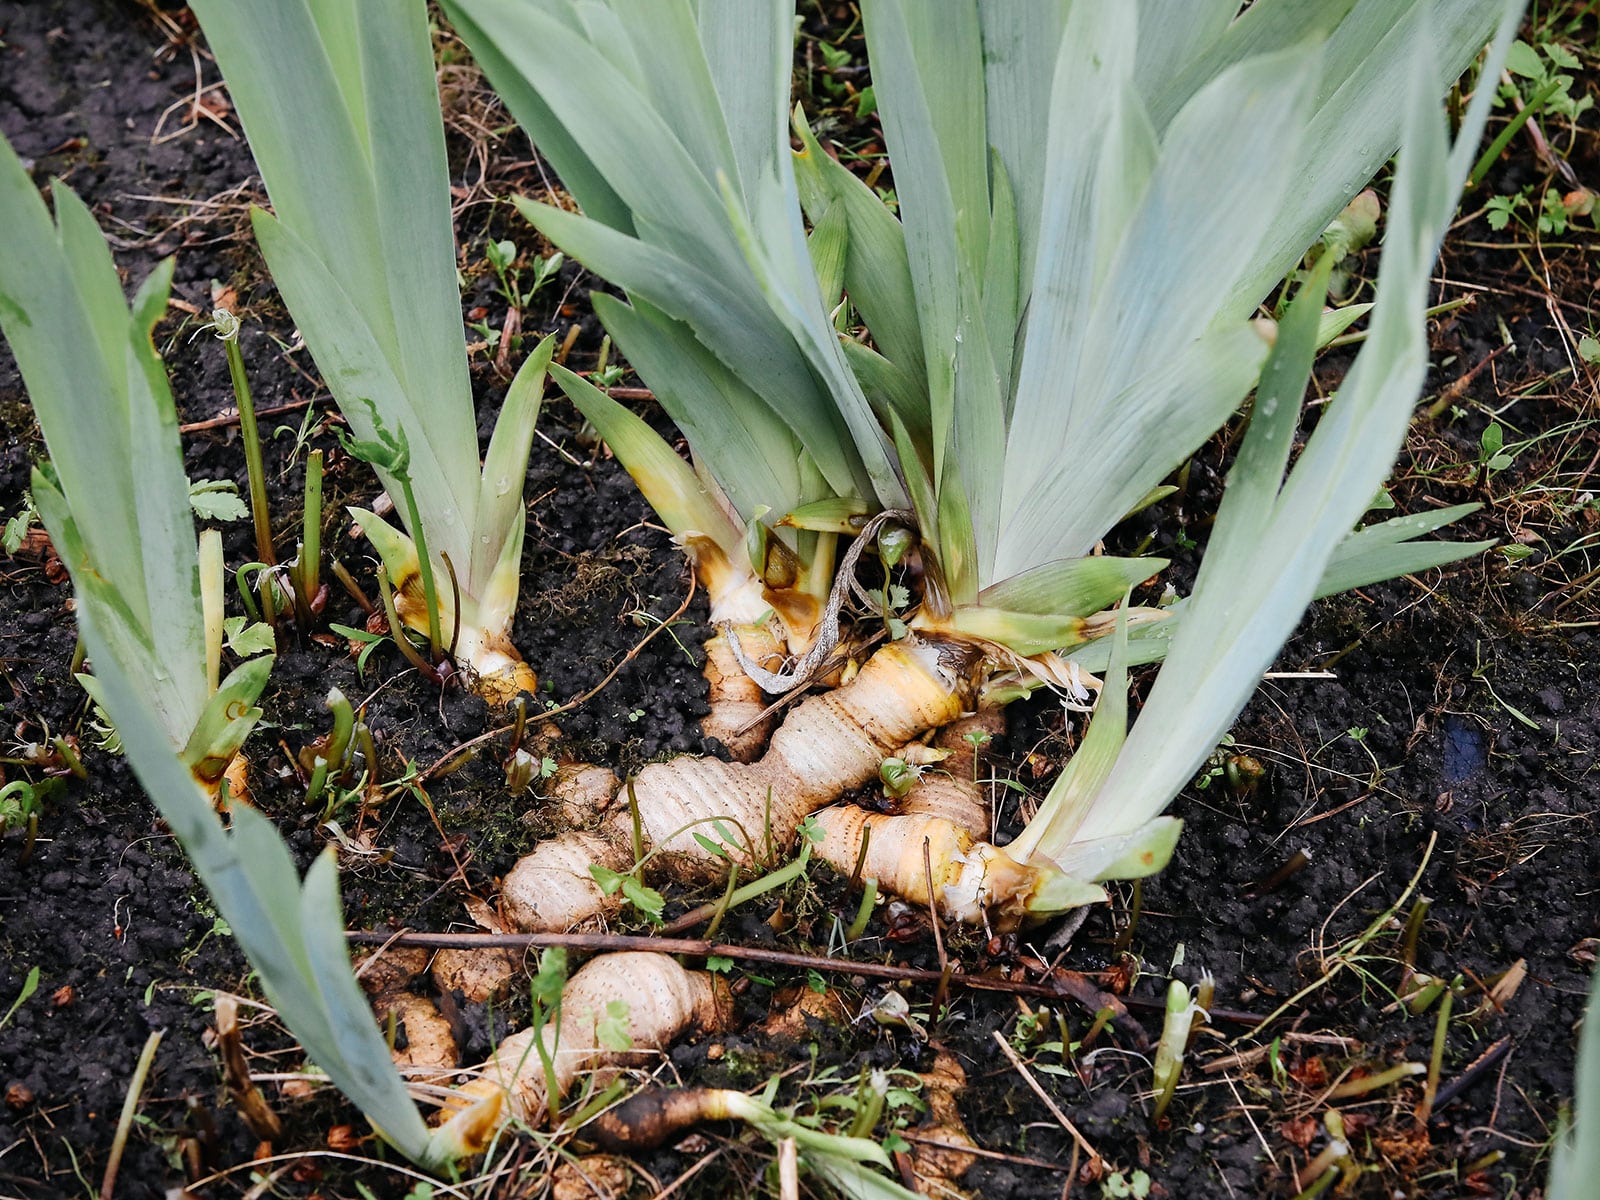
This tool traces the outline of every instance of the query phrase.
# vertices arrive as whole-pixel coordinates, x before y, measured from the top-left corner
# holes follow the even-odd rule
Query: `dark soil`
[[[1295,1171],[1321,1148],[1328,1087],[1432,1054],[1438,1007],[1414,1017],[1392,1002],[1404,972],[1401,928],[1418,896],[1432,899],[1415,942],[1414,969],[1464,982],[1444,1042],[1441,1103],[1419,1124],[1422,1078],[1339,1101],[1360,1170],[1347,1196],[1531,1196],[1541,1189],[1550,1130],[1571,1083],[1575,1028],[1595,953],[1600,697],[1586,679],[1597,659],[1587,546],[1597,532],[1593,379],[1573,383],[1562,321],[1581,334],[1592,289],[1593,247],[1544,251],[1553,293],[1475,221],[1446,250],[1444,299],[1475,293],[1476,303],[1437,325],[1431,395],[1440,394],[1509,338],[1514,345],[1417,426],[1392,492],[1401,512],[1477,499],[1462,536],[1497,537],[1532,554],[1486,557],[1319,604],[1207,774],[1177,804],[1187,828],[1174,864],[1134,895],[1093,914],[1065,951],[1048,925],[1015,940],[944,929],[946,953],[967,972],[1043,960],[1124,997],[1131,1011],[1071,1060],[1047,1043],[1086,1036],[1097,1004],[962,992],[924,1034],[878,1023],[813,1020],[803,1041],[773,1039],[760,1022],[818,985],[852,1016],[884,989],[859,975],[735,969],[743,1022],[724,1038],[675,1048],[671,1065],[686,1080],[752,1088],[785,1069],[787,1101],[851,1091],[863,1067],[925,1072],[943,1047],[969,1075],[960,1110],[984,1157],[958,1183],[983,1197],[1115,1194],[1143,1171],[1167,1197],[1293,1196]],[[122,759],[94,748],[87,701],[68,673],[76,640],[60,565],[26,551],[0,564],[0,714],[17,748],[65,732],[81,739],[89,780],[65,779],[49,799],[30,855],[17,831],[0,840],[0,1015],[38,969],[38,988],[0,1027],[0,1198],[95,1194],[135,1061],[150,1031],[165,1031],[118,1181],[120,1197],[243,1195],[257,1170],[276,1196],[402,1195],[411,1184],[393,1169],[316,1153],[349,1149],[340,1131],[360,1118],[329,1093],[301,1101],[266,1091],[289,1125],[276,1146],[259,1148],[225,1095],[209,1026],[213,991],[257,996],[247,968]],[[265,200],[220,89],[197,120],[189,97],[217,73],[188,40],[189,17],[120,0],[0,0],[0,129],[43,181],[62,176],[96,211],[131,282],[176,252],[175,308],[160,333],[183,422],[212,422],[234,405],[220,348],[197,330],[217,284],[234,290],[258,407],[298,406],[266,419],[279,545],[292,544],[303,469],[295,431],[328,457],[326,544],[372,589],[365,549],[332,514],[373,497],[371,474],[337,447],[333,410],[247,235],[246,204]],[[416,793],[327,813],[305,807],[290,756],[329,725],[321,700],[330,684],[366,702],[385,781],[434,763],[504,720],[473,697],[429,686],[383,648],[359,671],[337,638],[282,654],[252,753],[259,800],[307,863],[338,829],[349,926],[469,929],[465,900],[492,897],[496,879],[545,827],[533,801],[506,797],[499,742]],[[527,482],[528,538],[516,638],[555,704],[588,692],[687,598],[688,573],[623,472],[581,434],[571,407],[547,400]],[[562,752],[625,769],[700,746],[702,607],[645,645],[597,696],[561,719]],[[544,186],[525,140],[467,140],[486,101],[462,66],[447,74],[468,318],[500,328],[506,316],[482,257],[487,236],[536,241],[495,198]],[[1022,706],[993,758],[1001,827],[1013,830],[1047,788],[1074,735],[1059,707]],[[1168,974],[1216,977],[1214,1010],[1165,1119],[1150,1121],[1148,1060]],[[748,907],[719,936],[822,954],[835,916],[855,911],[850,891],[820,871],[806,884]],[[756,1194],[770,1148],[723,1127],[640,1160],[663,1187],[717,1153],[675,1196]],[[1191,562],[1228,458],[1225,438],[1197,456],[1182,492],[1121,533]],[[0,517],[16,513],[40,443],[13,364],[0,349]],[[582,274],[570,264],[523,318],[525,335],[581,327],[572,360],[590,366],[599,346]],[[818,9],[801,46],[814,112],[846,129],[859,72],[819,65],[818,43],[844,31]],[[881,910],[852,957],[938,966],[925,915]],[[216,423],[184,437],[190,476],[245,481],[236,428]],[[1111,1166],[1097,1174],[994,1041],[997,1031],[1030,1063],[1033,1078]],[[273,1020],[246,1030],[257,1072],[293,1071],[301,1057]],[[1491,409],[1514,441],[1548,435],[1492,474],[1479,461]],[[486,350],[472,359],[485,437],[504,387]],[[518,1013],[465,1015],[466,1056],[480,1056]],[[1537,159],[1513,153],[1490,188],[1511,191],[1537,177]],[[460,1191],[459,1195],[546,1195],[542,1174]],[[247,522],[225,528],[230,563],[255,557]],[[1572,154],[1580,177],[1600,178],[1593,133]],[[364,613],[337,591],[326,616],[359,627]],[[43,778],[10,748],[0,778]],[[917,984],[906,997],[924,1021],[935,989]],[[1525,980],[1490,997],[1498,975],[1526,968]]]

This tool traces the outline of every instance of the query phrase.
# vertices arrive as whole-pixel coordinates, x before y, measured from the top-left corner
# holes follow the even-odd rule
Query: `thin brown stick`
[[[1438,1111],[1453,1101],[1464,1091],[1476,1084],[1484,1074],[1511,1051],[1513,1043],[1511,1037],[1502,1037],[1460,1071],[1454,1080],[1438,1089],[1433,1106],[1434,1111]]]
[[[1426,415],[1429,419],[1437,419],[1449,410],[1450,406],[1460,399],[1479,374],[1511,346],[1507,344],[1496,348],[1442,389],[1437,399],[1428,409]]]
[[[697,584],[696,578],[691,572],[688,592],[682,604],[663,622],[659,624],[634,646],[594,688],[564,705],[536,714],[541,720],[547,720],[570,712],[590,700],[607,686],[629,662],[633,660],[651,640],[670,627],[686,612],[694,596]],[[489,730],[454,747],[428,767],[418,778],[418,782],[427,780],[453,762],[467,750],[512,731],[516,727],[514,722]]]
[[[1271,1050],[1271,1045],[1262,1045],[1222,1057],[1200,1065],[1201,1072],[1210,1075],[1239,1068],[1252,1067],[1267,1058]],[[1322,1046],[1330,1046],[1344,1053],[1357,1053],[1361,1047],[1360,1041],[1340,1035],[1309,1033],[1290,1031],[1280,1035],[1284,1043]]]
[[[780,1140],[778,1155],[779,1192],[781,1200],[799,1200],[799,1171],[797,1142],[794,1137],[787,1137]]]
[[[347,931],[350,942],[361,945],[415,946],[433,949],[523,949],[553,947],[599,951],[645,951],[701,957],[716,956],[797,968],[846,973],[874,978],[937,984],[943,976],[940,971],[865,962],[695,939],[597,933],[449,934],[403,932],[398,934],[367,931]],[[1047,984],[951,972],[950,983],[975,990],[1061,998],[1062,991]]]
[[[1275,1154],[1244,1101],[1230,1075],[1224,1074],[1223,1078],[1235,1100],[1241,1113],[1249,1124],[1263,1150],[1275,1171],[1278,1166]]]
[[[691,1179],[718,1159],[724,1154],[726,1148],[718,1148],[697,1161],[664,1190],[657,1193],[653,1200],[665,1200],[687,1183]]]
[[[275,1142],[282,1135],[282,1122],[250,1074],[238,1021],[238,999],[230,994],[219,992],[214,999],[215,1030],[226,1087],[247,1127],[259,1140]]]
[[[999,1152],[964,1143],[960,1144],[923,1136],[907,1131],[900,1131],[900,1136],[913,1143],[1004,1162],[1059,1173],[1069,1173],[1074,1169],[1069,1165],[1036,1158]]]
[[[644,951],[700,957],[713,956],[900,981],[938,983],[943,975],[939,971],[730,944],[707,940],[601,933],[467,933],[388,932],[349,930],[346,939],[357,945],[413,946],[434,949],[501,949],[522,950],[552,947],[601,952]],[[972,990],[1054,998],[1075,998],[1071,990],[1061,985],[954,972],[949,977],[951,983]],[[1260,1023],[1260,1014],[1223,1009],[1208,1010],[1212,1019],[1240,1024]],[[1162,1000],[1127,997],[1122,1001],[1126,1006],[1154,1012],[1166,1008]]]
[[[1008,1059],[1026,1082],[1081,1150],[1088,1154],[1091,1162],[1100,1160],[1098,1153],[1038,1082],[1026,1065],[998,1029],[993,1034],[994,1039]]]
[[[729,881],[722,896],[715,901],[704,903],[657,927],[662,935],[675,935],[686,931],[698,925],[710,922],[707,934],[714,935],[717,931],[717,927],[727,910],[737,882],[738,869],[736,864],[730,870]]]
[[[319,1159],[352,1164],[370,1173],[386,1172],[408,1180],[431,1185],[435,1196],[457,1197],[468,1200],[469,1194],[464,1187],[444,1183],[432,1175],[422,1173],[405,1164],[335,1151],[298,1149],[234,1164],[218,1169],[188,1185],[191,1192],[245,1171],[255,1171],[281,1163],[285,1172],[292,1166]]]
[[[179,432],[185,434],[236,425],[240,423],[241,416],[237,413],[180,425]],[[315,403],[332,403],[332,396],[325,396],[293,401],[280,405],[256,410],[257,418],[279,415],[303,409]]]

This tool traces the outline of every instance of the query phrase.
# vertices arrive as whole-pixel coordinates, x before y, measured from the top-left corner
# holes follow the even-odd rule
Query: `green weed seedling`
[[[274,442],[287,437],[291,439],[290,451],[286,459],[282,478],[310,451],[313,440],[324,433],[326,426],[325,419],[309,404],[305,409],[298,425],[294,427],[286,425],[278,426],[273,433]]]
[[[11,1020],[19,1008],[31,998],[37,990],[41,975],[39,966],[32,966],[26,975],[22,986],[18,994],[3,1014],[0,1014],[0,1031],[4,1028]]]
[[[1479,158],[1469,179],[1468,188],[1478,186],[1517,136],[1527,130],[1545,164],[1565,181],[1568,191],[1542,183],[1529,183],[1514,193],[1492,196],[1485,204],[1485,217],[1492,230],[1504,230],[1513,220],[1531,235],[1561,237],[1580,221],[1586,220],[1593,228],[1599,220],[1593,191],[1580,185],[1562,150],[1549,145],[1540,123],[1546,117],[1565,123],[1569,150],[1581,117],[1593,108],[1594,97],[1586,92],[1574,96],[1573,87],[1584,67],[1579,57],[1553,37],[1534,46],[1520,40],[1513,43],[1507,56],[1505,77],[1497,92],[1497,103],[1514,107],[1514,114]]]
[[[360,646],[356,661],[358,679],[364,679],[369,658],[378,647],[391,638],[387,635],[356,628],[331,621],[328,627],[333,632]]]
[[[190,506],[196,518],[203,521],[231,522],[243,519],[250,515],[250,510],[238,493],[237,485],[231,480],[198,479],[190,482]]]
[[[28,531],[36,521],[38,515],[30,491],[24,490],[20,510],[5,521],[3,531],[0,535],[0,546],[7,555],[15,555],[25,541]]]
[[[1151,1194],[1152,1180],[1147,1171],[1135,1169],[1130,1172],[1116,1171],[1110,1172],[1101,1182],[1101,1194],[1107,1200],[1145,1200]]]
[[[22,780],[14,780],[0,787],[0,839],[12,830],[22,830],[24,835],[17,861],[24,862],[31,858],[37,835],[43,799],[60,781],[48,780],[38,785]]]
[[[526,308],[541,290],[557,279],[566,257],[559,252],[543,258],[534,257],[526,290],[522,285],[522,270],[517,265],[520,256],[516,243],[510,240],[490,241],[485,249],[485,258],[495,272],[498,282],[498,294],[513,308]]]

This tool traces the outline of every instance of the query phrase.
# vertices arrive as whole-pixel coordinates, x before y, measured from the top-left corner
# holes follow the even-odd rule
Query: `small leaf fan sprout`
[[[193,6],[224,75],[274,208],[251,214],[262,253],[355,438],[346,447],[372,465],[396,506],[404,533],[367,509],[350,510],[382,558],[401,622],[427,637],[430,669],[449,656],[493,703],[536,688],[537,678],[509,640],[518,594],[525,522],[522,490],[552,342],[547,338],[526,358],[508,390],[481,466],[458,285],[442,120],[425,5],[398,1],[272,0],[249,4],[205,0]]]

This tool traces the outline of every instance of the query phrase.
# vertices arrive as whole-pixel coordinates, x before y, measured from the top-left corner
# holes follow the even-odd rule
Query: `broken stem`
[[[153,1030],[148,1036],[135,1065],[112,1141],[99,1195],[101,1200],[112,1200],[121,1161],[138,1107],[138,1103],[163,1034],[163,1030]]]

